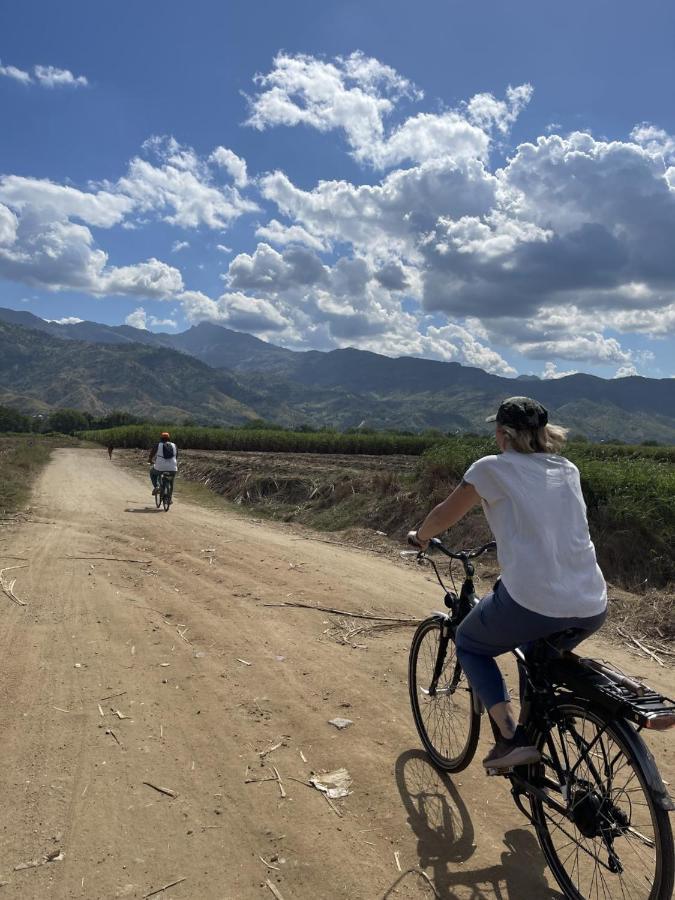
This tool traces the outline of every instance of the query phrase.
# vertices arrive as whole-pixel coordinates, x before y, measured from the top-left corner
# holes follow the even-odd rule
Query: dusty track
[[[0,738],[0,886],[1,898],[140,898],[178,879],[186,879],[158,895],[163,900],[243,900],[274,897],[265,883],[270,878],[285,900],[431,898],[432,887],[414,870],[422,866],[442,898],[555,898],[532,832],[513,806],[503,780],[485,778],[477,762],[452,781],[436,774],[420,752],[408,709],[406,667],[410,629],[365,639],[367,650],[340,645],[325,634],[330,617],[309,610],[265,608],[262,603],[292,598],[341,608],[420,616],[439,605],[438,592],[421,571],[366,553],[309,540],[291,527],[254,523],[239,515],[203,509],[178,497],[170,513],[154,512],[147,482],[110,463],[104,450],[59,450],[35,489],[32,521],[14,529],[0,528],[0,566],[28,564],[17,572],[16,594],[29,605],[20,608],[0,593]],[[354,779],[352,795],[338,803],[340,818],[317,791],[295,780],[345,765]],[[672,673],[595,641],[587,647],[673,691]],[[664,736],[651,744],[666,780],[673,781],[673,753]],[[270,777],[258,753],[284,740],[265,760],[280,771],[286,798],[274,780],[245,784],[245,776]],[[15,872],[14,866],[62,849],[64,859]],[[346,715],[355,725],[340,733],[326,722]],[[67,558],[76,556],[145,560],[150,563]],[[143,782],[170,789],[176,797],[161,794]]]

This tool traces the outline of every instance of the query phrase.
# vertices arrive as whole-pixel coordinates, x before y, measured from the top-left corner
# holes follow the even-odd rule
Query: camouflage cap
[[[501,403],[496,414],[489,416],[486,421],[495,421],[499,424],[508,426],[517,429],[540,428],[548,423],[548,411],[536,400],[526,397],[511,397]]]

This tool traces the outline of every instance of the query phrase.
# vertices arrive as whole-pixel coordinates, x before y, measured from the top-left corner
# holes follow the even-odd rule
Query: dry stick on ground
[[[278,770],[276,767],[272,766],[272,770],[274,771],[279,788],[281,797],[286,799],[286,792],[283,786],[282,780]]]
[[[280,871],[280,867],[279,867],[267,862],[262,856],[258,854],[258,858],[262,861],[264,865],[270,869]]]
[[[128,692],[123,691],[116,693],[112,694],[100,699],[101,702],[124,695]]]
[[[331,545],[347,547],[353,549],[364,552],[371,552],[377,555],[386,555],[386,552],[372,548],[362,547],[358,545],[346,542],[334,541],[325,539],[313,538],[306,538],[292,538],[292,540],[301,540],[303,541],[310,540],[315,542],[319,542]]]
[[[290,776],[286,776],[288,779],[307,786],[315,792],[321,794],[334,812],[338,817],[342,818],[344,813],[336,806],[328,795],[322,791],[318,791],[315,785],[309,782]]]
[[[20,568],[27,568],[27,565],[19,565],[15,566],[5,567],[0,570],[0,586],[7,597],[20,606],[26,606],[27,604],[16,596],[13,591],[14,586],[16,582],[16,578],[10,583],[5,582],[4,574],[5,572]]]
[[[274,884],[270,880],[266,880],[265,884],[269,889],[277,900],[283,900],[283,897],[279,891]]]
[[[168,796],[172,798],[177,798],[178,794],[170,789],[165,788],[156,785],[147,781],[143,781],[143,784],[151,788],[160,793]]]
[[[148,898],[152,897],[162,892],[187,880],[187,877],[182,877],[157,889],[150,892],[144,895],[143,900],[148,900]]]
[[[280,603],[265,603],[261,606],[268,607],[302,608],[354,618],[402,624],[416,625],[419,624],[419,619],[404,618],[389,616],[380,616],[371,614],[351,612],[335,608],[315,605],[304,603],[297,601],[289,602],[285,601]]]
[[[274,776],[268,776],[261,778],[249,777],[249,767],[247,764],[246,769],[244,782],[245,784],[252,783],[260,783],[270,781],[277,781],[277,778]]]
[[[660,666],[665,667],[663,662],[653,651],[648,648],[636,638],[628,634],[620,628],[617,628],[617,632],[627,639],[633,642],[641,650],[646,654],[654,659]]]
[[[338,817],[342,818],[343,814],[341,810],[334,804],[330,797],[324,792],[323,795],[329,805]]]
[[[150,564],[151,560],[133,559],[112,557],[100,556],[61,556],[57,559],[82,560],[118,561],[121,562],[133,563]]]
[[[258,755],[263,758],[270,753],[283,746],[283,740],[282,740],[270,747],[262,751],[258,752]]]
[[[647,654],[653,658],[660,666],[664,667],[665,664],[663,662],[653,651],[649,649],[642,643],[635,638],[631,637],[632,641],[642,650]]]

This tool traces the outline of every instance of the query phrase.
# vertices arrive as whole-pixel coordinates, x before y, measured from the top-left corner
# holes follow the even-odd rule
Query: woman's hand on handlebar
[[[412,546],[421,551],[426,551],[429,545],[429,540],[421,540],[418,536],[417,530],[413,530],[408,532],[407,539],[407,543]]]

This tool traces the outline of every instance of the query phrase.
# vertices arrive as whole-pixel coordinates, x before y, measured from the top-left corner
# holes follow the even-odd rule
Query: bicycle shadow
[[[561,900],[562,894],[550,888],[546,881],[546,863],[533,833],[525,828],[512,829],[504,835],[505,850],[499,864],[467,871],[459,866],[471,857],[476,849],[474,827],[467,807],[449,776],[435,769],[422,750],[409,750],[400,755],[395,768],[397,785],[408,815],[408,821],[417,838],[418,867],[403,872],[384,894],[382,900],[389,900],[407,883],[410,888],[416,881],[424,890],[422,872],[431,869],[431,880],[440,900],[508,900],[521,900],[526,897],[538,900]]]
[[[124,509],[124,512],[131,513],[157,513],[162,511],[155,506],[148,506],[144,507],[138,508],[133,508],[129,507]]]

